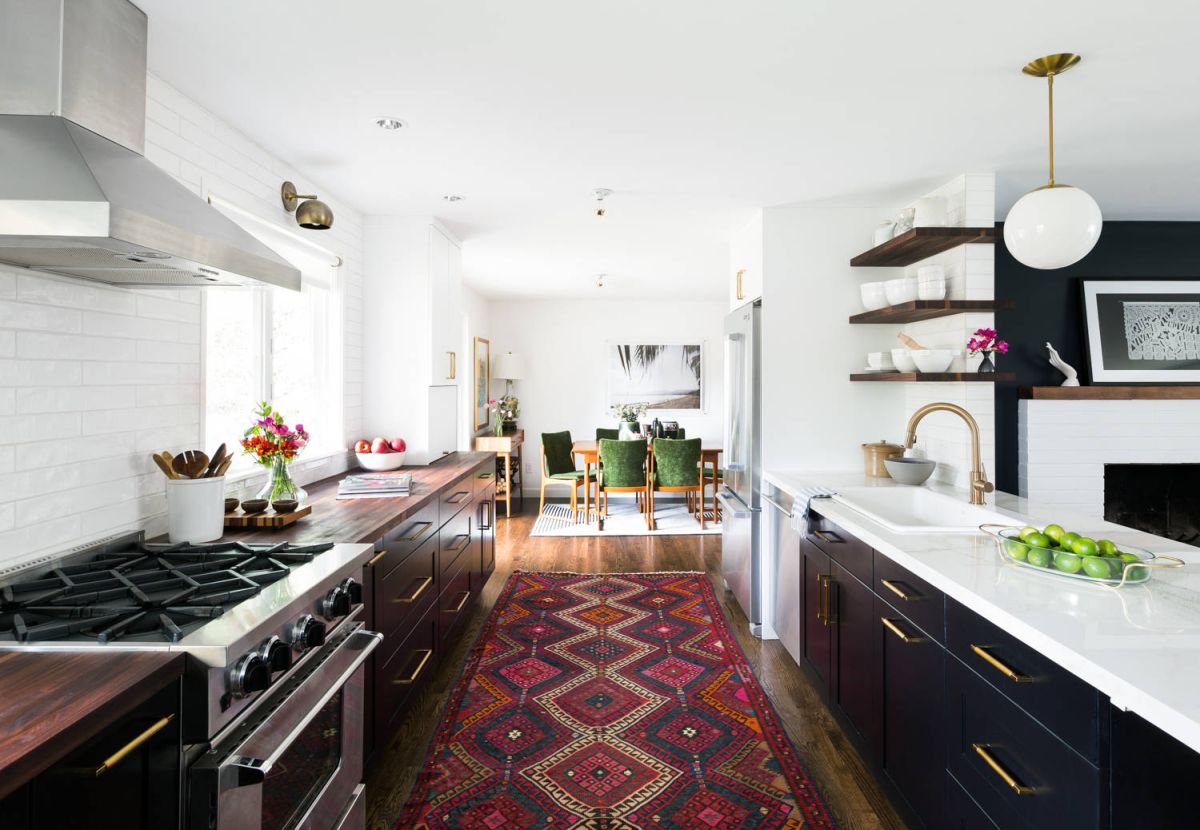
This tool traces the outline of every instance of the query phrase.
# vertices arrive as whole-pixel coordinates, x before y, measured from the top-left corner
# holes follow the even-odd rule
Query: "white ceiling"
[[[1091,191],[1109,218],[1200,219],[1200,66],[1193,58],[1200,4],[1186,0],[1141,3],[1086,0],[1012,0],[999,4],[942,0],[699,2],[695,0],[613,0],[596,4],[550,0],[357,0],[351,4],[307,0],[135,0],[150,16],[150,69],[365,212],[436,214],[464,237],[467,281],[489,295],[595,295],[594,274],[609,273],[606,294],[724,296],[728,231],[756,206],[826,200],[872,205],[915,194],[963,171],[997,171],[1001,216],[1020,193],[1045,179],[1045,88],[1017,71],[1026,60],[1052,51],[1078,51],[1085,60],[1056,85],[1058,178]],[[593,217],[591,189],[613,188],[606,218]],[[408,128],[387,134],[371,123],[380,114],[404,118]],[[463,194],[466,201],[448,205],[446,193]]]

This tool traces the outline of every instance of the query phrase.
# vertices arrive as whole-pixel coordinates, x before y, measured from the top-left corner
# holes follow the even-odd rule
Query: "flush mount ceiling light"
[[[453,194],[443,195],[444,200],[448,202],[453,203],[463,201],[465,197],[461,195]]]
[[[605,280],[608,274],[603,273],[596,275],[596,287],[602,289],[605,285]]]
[[[613,193],[612,189],[604,188],[596,188],[593,192],[596,202],[596,206],[594,210],[595,216],[602,217],[607,213],[603,203],[605,199]]]
[[[1032,268],[1043,269],[1063,268],[1080,260],[1094,247],[1101,233],[1102,215],[1099,206],[1089,194],[1078,188],[1054,181],[1054,137],[1053,100],[1054,78],[1080,62],[1080,56],[1070,52],[1041,57],[1025,65],[1022,70],[1027,75],[1047,79],[1049,104],[1049,175],[1047,184],[1025,195],[1017,201],[1007,215],[1004,226],[1004,239],[1007,248],[1018,261]]]
[[[281,201],[286,211],[295,213],[297,222],[302,228],[318,230],[326,230],[332,227],[334,217],[331,208],[314,194],[299,194],[294,183],[285,180],[281,188]]]
[[[398,130],[406,126],[405,122],[397,117],[380,117],[375,119],[374,123],[380,128],[387,131],[393,131]]]

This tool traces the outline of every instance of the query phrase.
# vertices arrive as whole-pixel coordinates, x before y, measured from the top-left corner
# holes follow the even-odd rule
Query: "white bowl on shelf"
[[[877,310],[884,307],[888,304],[884,282],[869,282],[862,285],[860,289],[862,304],[867,311]]]
[[[885,281],[885,293],[888,304],[894,306],[916,300],[918,296],[918,281],[916,277],[904,277]]]
[[[867,356],[867,364],[869,368],[876,370],[892,370],[894,368],[891,356],[888,352],[870,352]]]
[[[917,369],[916,364],[909,349],[905,348],[893,348],[891,352],[893,363],[898,371],[903,372],[915,372]]]
[[[946,349],[930,349],[926,350],[912,350],[911,355],[919,372],[926,373],[939,373],[947,371],[957,354],[956,350]]]
[[[376,453],[356,453],[356,458],[360,467],[368,471],[380,472],[396,470],[403,466],[406,452]]]

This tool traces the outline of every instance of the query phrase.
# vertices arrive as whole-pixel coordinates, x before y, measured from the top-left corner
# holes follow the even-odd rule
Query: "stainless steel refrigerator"
[[[751,634],[760,637],[762,632],[760,517],[761,449],[760,376],[761,354],[760,336],[761,302],[754,302],[730,313],[726,318],[724,331],[725,401],[724,434],[724,481],[718,492],[722,513],[722,573],[725,582],[748,618]]]

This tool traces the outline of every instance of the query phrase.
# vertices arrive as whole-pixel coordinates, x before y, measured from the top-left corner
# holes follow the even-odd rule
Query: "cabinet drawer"
[[[874,590],[885,601],[939,643],[945,643],[945,599],[943,593],[881,553],[874,551]]]
[[[443,642],[459,631],[463,623],[470,615],[473,605],[472,601],[475,593],[473,584],[477,579],[475,571],[470,567],[462,567],[454,573],[438,601],[440,635]]]
[[[947,598],[947,629],[948,647],[959,659],[1094,764],[1099,763],[1100,726],[1100,694],[1082,680],[956,601]]]
[[[477,470],[472,474],[473,491],[476,496],[484,494],[495,486],[497,478],[494,463],[489,462],[488,466],[483,467]]]
[[[386,574],[376,570],[377,582],[374,593],[376,611],[374,616],[376,629],[385,635],[385,643],[399,642],[405,638],[416,620],[423,614],[438,592],[438,546],[436,538],[430,538],[424,545],[412,552]]]
[[[448,575],[461,564],[459,560],[470,549],[472,540],[472,512],[464,509],[445,524],[439,533],[441,588],[444,591]]]
[[[996,830],[997,826],[968,794],[950,773],[946,771],[945,776],[946,806],[945,823],[948,830]]]
[[[377,555],[372,562],[378,573],[387,573],[395,567],[411,552],[436,535],[439,525],[439,509],[436,501],[432,500],[427,504],[418,510],[385,535],[382,540],[382,555]]]
[[[475,484],[472,478],[472,474],[467,474],[452,484],[439,491],[440,515],[440,523],[444,525],[462,512],[470,503],[473,495]]]
[[[808,525],[807,539],[840,564],[866,585],[872,585],[873,552],[871,548],[860,540],[841,529],[835,524],[817,513],[813,512]]]
[[[947,744],[947,768],[988,816],[1002,828],[1054,828],[1062,830],[1102,827],[1104,791],[1100,771],[1054,736],[1030,716],[956,660],[947,660],[947,711],[950,729]]]
[[[406,704],[434,673],[437,663],[437,634],[438,618],[437,607],[435,603],[413,627],[411,632],[381,665],[377,663],[375,675],[375,745],[377,750],[385,749],[402,717]]]

